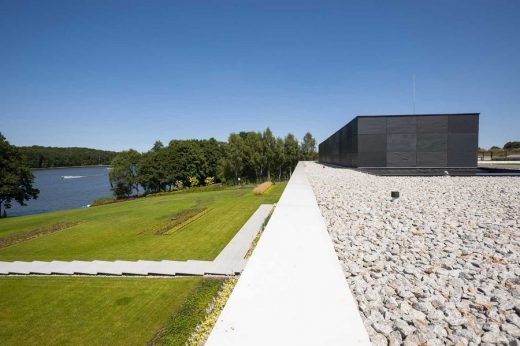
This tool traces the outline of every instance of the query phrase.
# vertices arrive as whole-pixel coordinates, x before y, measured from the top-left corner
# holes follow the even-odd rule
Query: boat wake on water
[[[83,178],[87,176],[62,176],[62,179],[74,179]]]

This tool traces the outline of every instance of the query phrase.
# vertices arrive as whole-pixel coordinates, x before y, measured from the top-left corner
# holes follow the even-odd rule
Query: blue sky
[[[408,114],[412,112],[412,74],[416,75],[416,113],[480,112],[480,145],[486,147],[520,139],[520,1],[340,1],[181,1],[75,0],[53,1],[0,0],[0,131],[15,145],[81,146],[118,150],[132,147],[144,152],[157,140],[214,137],[224,141],[230,132],[271,128],[277,136],[291,132],[300,138],[310,130],[319,143],[358,114]]]

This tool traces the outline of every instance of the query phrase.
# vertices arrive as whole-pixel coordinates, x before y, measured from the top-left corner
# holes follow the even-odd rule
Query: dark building
[[[353,167],[477,167],[479,113],[466,113],[460,114],[389,115],[373,116],[358,116],[319,145],[319,158],[320,162]]]

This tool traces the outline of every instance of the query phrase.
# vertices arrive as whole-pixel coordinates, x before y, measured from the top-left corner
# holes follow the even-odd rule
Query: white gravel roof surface
[[[520,177],[380,177],[357,172],[349,169],[327,167],[316,163],[306,163],[306,174],[312,186],[331,238],[372,343],[377,345],[418,344],[436,345],[451,344],[463,345],[492,344],[519,344],[520,336]],[[390,191],[400,191],[400,198],[392,201]]]

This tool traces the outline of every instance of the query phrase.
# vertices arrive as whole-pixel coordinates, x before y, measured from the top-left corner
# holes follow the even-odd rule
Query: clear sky
[[[306,131],[311,131],[319,143],[357,115],[412,113],[412,74],[416,75],[416,113],[457,112],[480,112],[480,145],[486,147],[520,139],[520,1],[479,0],[460,1],[301,1],[191,1],[73,0],[51,1],[0,0],[0,131],[15,145],[78,146],[118,150],[131,147],[143,151],[149,149],[155,140],[215,137],[224,141],[230,132],[271,128],[276,136],[292,132],[300,139]]]

